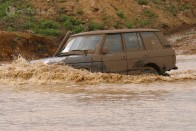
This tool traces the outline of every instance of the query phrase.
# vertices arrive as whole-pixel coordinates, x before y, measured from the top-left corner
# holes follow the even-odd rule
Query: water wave
[[[17,85],[24,84],[65,84],[69,85],[74,84],[85,84],[89,85],[91,84],[112,83],[120,84],[135,83],[150,83],[158,81],[174,82],[178,81],[187,80],[196,80],[196,70],[191,70],[172,72],[170,77],[159,76],[155,75],[126,75],[114,74],[98,73],[94,73],[84,70],[80,70],[72,68],[72,67],[60,65],[48,65],[41,63],[31,64],[24,59],[23,58],[19,58],[19,59],[15,61],[10,64],[4,64],[0,66],[0,82],[6,84],[19,84]]]

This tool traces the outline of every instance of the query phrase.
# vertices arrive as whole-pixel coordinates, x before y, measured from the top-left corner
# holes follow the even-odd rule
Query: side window
[[[107,35],[105,41],[103,48],[108,48],[109,50],[110,55],[112,53],[116,53],[123,52],[122,44],[121,35],[119,34],[116,34],[112,35]]]
[[[163,48],[162,45],[157,37],[154,32],[142,32],[141,34],[144,41],[144,43],[149,44],[150,44],[149,47],[151,47],[153,49],[158,49]]]
[[[136,33],[125,33],[124,36],[124,38],[127,50],[135,50],[140,48],[138,38]]]

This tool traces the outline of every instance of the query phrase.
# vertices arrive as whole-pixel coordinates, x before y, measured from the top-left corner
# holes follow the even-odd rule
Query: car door
[[[158,38],[155,32],[142,32],[141,35],[145,45],[146,45],[147,51],[148,49],[149,61],[151,63],[153,63],[159,66],[160,70],[168,70],[168,69],[173,67],[174,65],[173,55],[175,54],[173,50],[171,54],[171,49],[163,46],[159,39]],[[167,68],[168,67],[170,68]]]
[[[102,55],[103,68],[103,72],[112,73],[118,73],[127,74],[127,66],[126,53],[124,51],[123,45],[122,38],[121,34],[107,34],[105,38],[105,40],[103,44],[102,49],[106,49],[109,51],[105,54],[102,53],[101,57]]]
[[[127,57],[128,69],[128,74],[131,74],[140,72],[144,65],[148,60],[148,53],[145,48],[143,44],[140,36],[139,33],[123,33],[123,36],[124,40],[123,38],[126,48]]]

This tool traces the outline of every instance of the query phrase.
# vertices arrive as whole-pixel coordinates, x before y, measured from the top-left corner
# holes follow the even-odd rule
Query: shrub
[[[92,23],[89,23],[88,27],[90,31],[99,30],[103,30],[104,28],[104,24],[94,22],[90,22]]]
[[[34,32],[38,34],[47,35],[52,36],[56,36],[60,35],[61,32],[59,30],[53,29],[40,29],[37,28],[33,29]]]
[[[138,4],[141,5],[147,5],[149,2],[146,0],[138,0]]]
[[[7,29],[8,33],[9,32],[15,31],[15,28],[11,26],[10,25]]]
[[[80,25],[82,26],[77,26],[73,28],[72,32],[77,33],[84,32],[85,30],[84,26]]]
[[[33,16],[36,14],[35,9],[31,8],[33,7],[27,7],[29,8],[25,8],[24,11],[26,15]]]
[[[59,27],[58,23],[55,22],[51,20],[45,19],[41,20],[39,23],[39,27],[43,29],[57,29]]]
[[[155,4],[160,4],[161,2],[161,0],[150,0]]]
[[[77,12],[77,14],[82,15],[84,14],[84,11],[81,9],[80,8]]]
[[[72,17],[65,15],[63,15],[59,17],[59,21],[62,22],[71,22],[73,26],[74,25],[78,25],[82,24],[82,21],[78,19],[76,19]]]
[[[121,11],[117,11],[117,14],[120,18],[125,19],[125,16],[123,12]]]
[[[33,21],[27,21],[26,24],[25,22],[23,27],[26,29],[32,29],[37,27],[36,23]]]
[[[157,16],[155,13],[150,10],[145,10],[144,13],[146,16],[152,19],[152,18],[156,18]]]
[[[59,21],[62,22],[68,21],[72,18],[71,17],[66,15],[62,15],[59,17]]]
[[[70,22],[73,23],[71,24],[77,26],[83,23],[82,22],[81,20],[72,18],[71,20],[70,18]]]
[[[75,27],[74,26],[70,21],[65,21],[63,24],[65,28],[65,29],[70,30],[71,30]]]
[[[6,12],[6,8],[10,5],[10,1],[5,1],[7,2],[2,2],[0,5],[0,21],[3,17],[7,16]]]
[[[176,15],[179,11],[179,10],[176,6],[172,5],[171,5],[167,7],[166,6],[166,10],[173,14],[174,15]]]
[[[133,22],[129,22],[124,25],[129,29],[130,29],[134,28],[134,23]]]
[[[74,18],[66,15],[62,15],[64,16],[60,16],[59,20],[64,23],[63,24],[63,25],[66,30],[70,30],[74,32],[75,33],[81,32],[84,31],[84,27],[82,26],[83,22],[81,20],[77,19]]]
[[[149,19],[145,19],[139,18],[141,19],[137,19],[136,22],[137,27],[144,27],[150,24],[150,20]]]

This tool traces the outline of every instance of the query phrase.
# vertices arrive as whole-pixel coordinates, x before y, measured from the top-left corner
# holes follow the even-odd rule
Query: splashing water
[[[196,70],[188,70],[171,72],[169,77],[160,76],[152,75],[125,75],[115,74],[97,73],[93,73],[88,71],[75,69],[71,67],[62,65],[48,65],[41,63],[31,64],[27,61],[24,59],[20,57],[15,61],[10,64],[4,64],[0,66],[0,82],[6,84],[60,84],[65,84],[69,85],[74,84],[85,84],[89,85],[90,84],[111,83],[125,84],[130,83],[149,83],[157,81],[161,81],[172,82],[184,80],[196,80]]]

